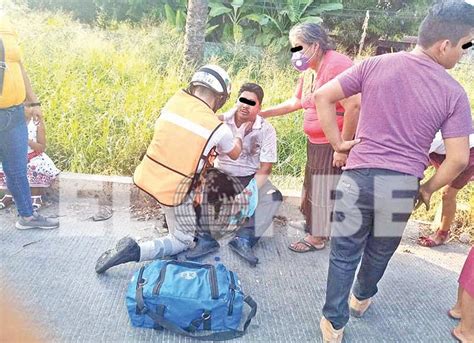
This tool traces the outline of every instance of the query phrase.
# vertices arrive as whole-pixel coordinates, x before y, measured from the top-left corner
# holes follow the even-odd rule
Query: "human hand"
[[[236,104],[234,107],[233,107],[229,110],[218,116],[221,121],[228,121],[232,119],[236,112],[238,108]]]
[[[359,139],[354,139],[356,140],[344,141],[340,142],[336,148],[335,149],[336,152],[341,153],[348,153],[355,145],[359,144],[361,140]]]
[[[242,124],[241,125],[237,130],[235,137],[242,139],[244,138],[246,134],[248,134],[251,129],[251,122],[246,122]]]
[[[30,107],[30,108],[29,112],[31,113],[31,117],[36,125],[43,123],[43,114],[40,106],[33,106],[35,107]]]
[[[341,168],[345,166],[347,161],[348,155],[347,153],[340,153],[335,151],[333,155],[333,167],[337,167]]]
[[[414,209],[418,209],[422,204],[424,204],[427,212],[430,208],[430,201],[432,194],[427,188],[426,184],[422,184],[419,188],[418,196],[417,196]]]

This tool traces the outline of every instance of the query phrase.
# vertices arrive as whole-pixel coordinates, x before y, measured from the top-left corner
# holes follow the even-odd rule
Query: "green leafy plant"
[[[168,24],[178,29],[178,30],[183,31],[185,27],[186,21],[186,0],[180,0],[174,4],[166,3],[164,6],[165,17]]]
[[[210,10],[209,15],[209,22],[214,22],[214,25],[208,25],[207,35],[211,33],[218,28],[221,27],[221,36],[224,41],[237,44],[242,42],[255,34],[259,31],[259,27],[267,24],[269,20],[265,15],[255,12],[256,1],[233,0],[229,4],[222,1],[212,0],[209,3]]]
[[[296,0],[285,0],[274,2],[272,7],[268,7],[263,15],[270,20],[270,24],[263,28],[264,35],[258,38],[262,39],[256,42],[262,45],[275,45],[282,50],[289,45],[288,38],[288,34],[291,28],[296,24],[310,22],[320,24],[323,20],[321,16],[324,12],[339,10],[343,8],[341,0],[332,1]]]

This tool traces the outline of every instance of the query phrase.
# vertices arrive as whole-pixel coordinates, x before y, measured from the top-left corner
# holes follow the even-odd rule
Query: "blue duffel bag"
[[[243,336],[257,310],[257,305],[252,298],[243,294],[238,276],[221,264],[214,265],[170,260],[157,260],[141,268],[133,277],[129,285],[126,297],[127,308],[132,325],[136,327],[154,328],[160,330],[164,328],[173,332],[203,340],[226,340]],[[239,330],[243,312],[244,303],[248,304],[251,309],[243,326],[243,330]],[[212,331],[212,334],[202,335],[199,331]]]

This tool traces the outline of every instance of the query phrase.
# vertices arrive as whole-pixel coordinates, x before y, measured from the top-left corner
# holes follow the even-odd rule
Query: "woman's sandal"
[[[431,248],[434,247],[445,244],[448,239],[449,239],[450,233],[449,231],[441,231],[439,228],[433,235],[429,236],[423,236],[419,237],[417,243],[422,246]],[[439,243],[435,241],[436,240],[431,237],[439,237],[440,241]]]
[[[326,243],[324,242],[314,245],[309,242],[304,238],[303,238],[298,241],[289,245],[288,248],[292,251],[299,253],[305,253],[307,252],[321,250],[325,248]],[[302,244],[308,247],[302,250],[300,249],[297,249],[291,245],[296,245],[298,244]]]
[[[0,210],[6,209],[8,207],[13,203],[13,199],[12,195],[6,194],[5,194],[1,200],[0,198]],[[7,199],[9,198],[12,200],[8,203],[10,204],[5,204],[5,200]]]
[[[42,197],[40,196],[33,196],[31,197],[32,201],[32,205],[34,210],[36,211],[40,209],[42,205]]]

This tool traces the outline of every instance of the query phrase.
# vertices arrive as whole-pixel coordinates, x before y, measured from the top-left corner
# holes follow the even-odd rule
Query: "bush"
[[[185,85],[192,72],[182,66],[183,34],[164,23],[158,27],[134,28],[121,24],[113,32],[85,26],[62,14],[39,13],[19,14],[14,18],[22,43],[26,66],[34,87],[42,102],[47,126],[48,153],[61,169],[66,171],[110,175],[131,175],[152,137],[154,123],[167,99]],[[277,55],[273,50],[255,49],[249,52],[247,48],[231,45],[208,48],[206,61],[222,64],[232,76],[234,95],[224,109],[230,108],[236,98],[236,91],[243,82],[253,81],[261,84],[265,91],[264,108],[282,102],[292,95],[298,75],[289,64],[289,56]],[[306,139],[302,129],[302,111],[271,120],[277,131],[278,137],[279,161],[274,169],[274,174],[300,182],[304,171]],[[469,71],[471,66],[466,64],[458,66],[452,73],[466,89],[474,106],[474,76]],[[474,188],[473,183],[459,194],[463,199],[472,199]],[[418,212],[414,216],[432,220],[434,212]],[[301,188],[301,183],[286,183],[286,187]],[[440,199],[435,198],[434,208]]]

